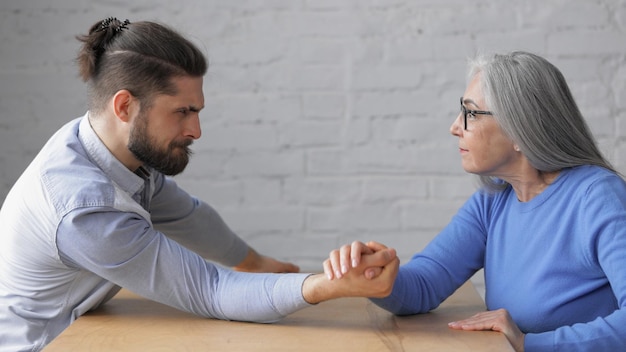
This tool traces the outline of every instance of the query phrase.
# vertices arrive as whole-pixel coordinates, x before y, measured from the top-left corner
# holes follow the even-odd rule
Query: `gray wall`
[[[562,69],[603,150],[621,171],[626,171],[626,0],[511,1],[418,0],[237,0],[153,1],[3,0],[0,4],[0,201],[46,140],[63,123],[85,112],[85,92],[72,63],[78,47],[74,35],[85,32],[95,21],[110,16],[133,21],[147,19],[167,23],[189,36],[205,50],[212,63],[205,81],[206,108],[201,115],[204,136],[195,145],[196,152],[188,169],[177,178],[182,186],[216,207],[235,230],[261,251],[312,268],[318,268],[330,249],[355,239],[376,240],[397,247],[403,262],[428,242],[445,224],[474,189],[474,179],[461,170],[456,139],[447,132],[458,111],[458,98],[465,89],[466,58],[478,51],[530,50],[546,57]]]

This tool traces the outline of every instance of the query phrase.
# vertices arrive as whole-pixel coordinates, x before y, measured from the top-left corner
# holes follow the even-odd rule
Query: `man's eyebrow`
[[[201,111],[204,107],[204,106],[199,107],[192,105],[186,107],[182,107],[192,112],[197,112]]]

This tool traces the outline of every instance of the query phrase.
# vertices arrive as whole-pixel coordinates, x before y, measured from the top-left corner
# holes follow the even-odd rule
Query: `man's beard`
[[[185,168],[188,163],[192,152],[189,147],[194,141],[190,139],[182,141],[172,141],[165,150],[159,148],[155,140],[148,135],[147,127],[148,123],[147,114],[140,112],[135,124],[131,130],[128,145],[128,149],[133,153],[135,157],[146,165],[166,175],[172,176],[181,173]]]

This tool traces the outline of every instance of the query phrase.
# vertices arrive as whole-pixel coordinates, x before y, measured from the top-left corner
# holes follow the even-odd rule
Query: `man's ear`
[[[120,120],[127,123],[131,119],[135,107],[134,106],[136,100],[132,94],[127,90],[124,89],[119,91],[113,96],[112,100],[113,110],[116,117]]]

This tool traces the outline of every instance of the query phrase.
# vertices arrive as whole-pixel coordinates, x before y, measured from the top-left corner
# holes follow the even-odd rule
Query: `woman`
[[[626,304],[626,184],[600,152],[559,70],[543,58],[522,51],[473,61],[470,66],[469,83],[461,101],[461,111],[449,130],[458,138],[463,169],[480,177],[481,187],[464,205],[438,236],[421,252],[400,268],[391,295],[373,302],[396,314],[416,314],[434,309],[477,271],[484,267],[487,311],[465,320],[450,323],[450,328],[468,330],[494,330],[503,332],[517,351],[587,350],[598,351],[624,350],[626,346],[626,311],[621,310]],[[379,244],[355,242],[332,252],[324,264],[325,274],[332,279],[339,279],[365,255],[385,247]],[[381,268],[371,270],[377,274]]]

